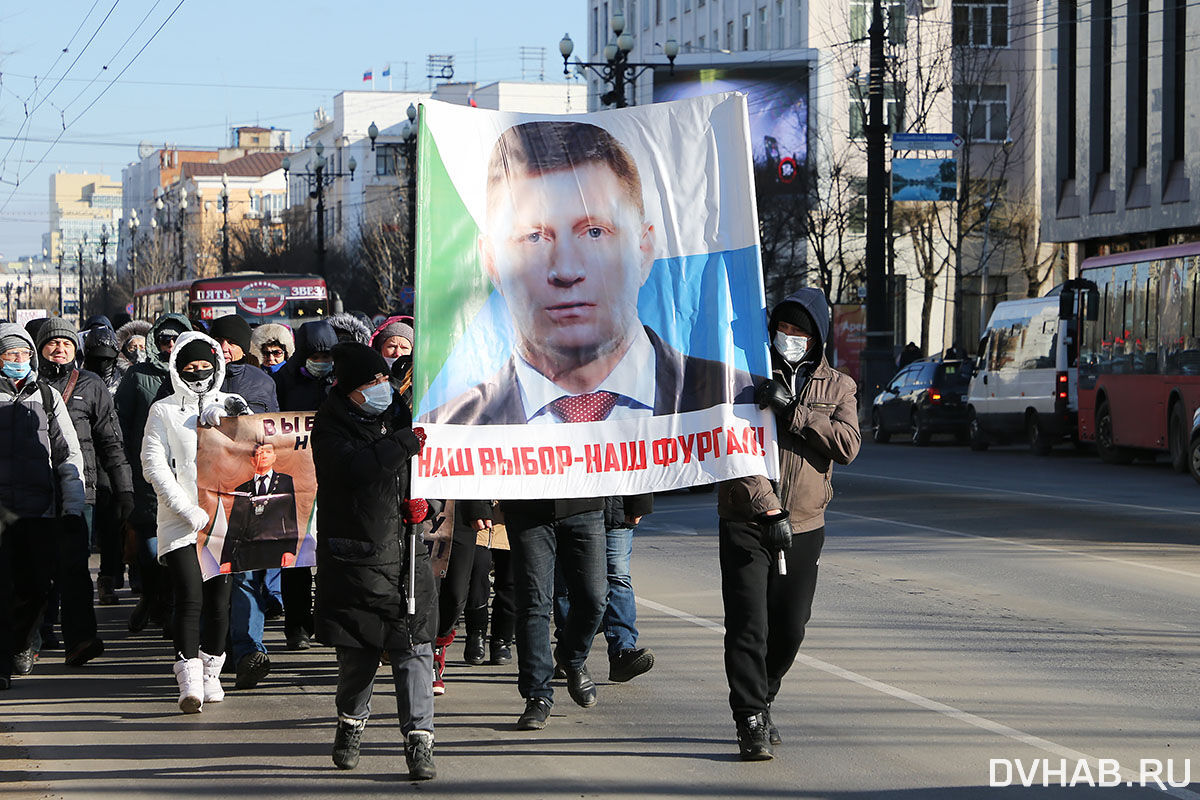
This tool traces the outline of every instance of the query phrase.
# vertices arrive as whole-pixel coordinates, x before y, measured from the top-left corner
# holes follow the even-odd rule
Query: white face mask
[[[803,360],[808,352],[810,337],[806,336],[791,336],[777,331],[773,340],[773,344],[777,352],[787,361],[794,364]]]

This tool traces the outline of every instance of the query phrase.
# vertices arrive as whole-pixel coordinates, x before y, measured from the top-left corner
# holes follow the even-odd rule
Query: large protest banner
[[[198,427],[197,476],[199,505],[209,514],[210,522],[197,544],[203,576],[206,580],[218,574],[272,568],[315,565],[316,529],[316,481],[311,452],[311,432],[315,416],[311,411],[226,417],[218,428]]]
[[[754,388],[770,370],[745,96],[728,93],[634,108],[564,116],[505,113],[428,101],[420,110],[416,293],[415,409],[429,439],[413,467],[413,493],[419,497],[504,499],[601,496],[667,490],[754,474],[777,475],[774,418],[753,405]]]

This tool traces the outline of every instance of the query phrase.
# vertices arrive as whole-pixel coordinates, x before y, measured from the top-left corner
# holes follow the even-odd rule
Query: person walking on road
[[[741,759],[753,761],[771,759],[781,738],[771,718],[771,705],[800,647],[811,612],[824,533],[824,511],[832,496],[832,464],[849,464],[857,454],[861,443],[854,380],[830,367],[822,352],[829,333],[829,303],[821,290],[805,287],[776,306],[770,318],[772,377],[759,385],[755,396],[760,407],[776,413],[781,472],[777,484],[759,475],[721,482],[718,493],[719,547],[725,627],[725,666]]]
[[[369,714],[374,678],[384,652],[389,656],[410,779],[423,780],[437,776],[433,758],[434,727],[432,630],[437,616],[433,576],[427,548],[407,535],[402,521],[410,525],[424,521],[431,513],[427,501],[408,498],[408,464],[423,446],[423,433],[411,427],[411,413],[393,391],[385,358],[367,345],[350,342],[333,347],[335,386],[316,414],[312,435],[318,514],[316,633],[319,642],[336,647],[338,667],[336,706],[339,718],[331,758],[340,769],[352,769],[358,764],[360,743]]]
[[[179,336],[170,354],[169,375],[174,392],[151,406],[142,445],[142,470],[157,494],[157,558],[167,567],[174,590],[173,640],[175,652],[174,671],[179,689],[179,708],[186,713],[200,712],[204,702],[219,702],[225,699],[219,675],[224,663],[229,621],[231,577],[223,574],[203,581],[197,548],[198,534],[208,526],[208,513],[199,505],[197,481],[197,425],[217,425],[222,417],[249,411],[241,397],[219,391],[226,367],[217,342],[203,333],[189,331]]]

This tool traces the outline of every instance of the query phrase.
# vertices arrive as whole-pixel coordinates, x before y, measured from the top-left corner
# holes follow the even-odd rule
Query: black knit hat
[[[228,341],[238,346],[245,352],[249,352],[251,347],[251,331],[247,322],[237,314],[220,317],[212,322],[209,333],[214,339]]]
[[[195,339],[188,342],[176,351],[175,364],[180,368],[194,361],[207,361],[216,369],[218,356],[210,344],[202,339]]]
[[[334,390],[344,396],[375,379],[378,374],[388,375],[390,371],[386,362],[380,354],[369,346],[355,342],[345,342],[337,345],[332,349],[335,379]]]
[[[812,317],[804,307],[795,302],[786,302],[779,305],[774,312],[772,320],[776,328],[779,322],[785,322],[814,337],[820,337],[819,329]]]
[[[67,339],[75,344],[77,355],[81,348],[81,344],[77,329],[70,321],[59,317],[51,317],[43,320],[34,338],[39,352],[51,339],[58,338]]]
[[[98,326],[89,330],[84,338],[84,350],[86,358],[116,358],[118,351],[118,342],[116,333],[110,328]]]

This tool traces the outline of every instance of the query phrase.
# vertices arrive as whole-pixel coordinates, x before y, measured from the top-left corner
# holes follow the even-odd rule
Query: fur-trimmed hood
[[[345,340],[356,341],[365,345],[370,345],[372,332],[370,328],[355,316],[347,312],[343,312],[329,317],[327,321],[339,333],[339,340]]]

